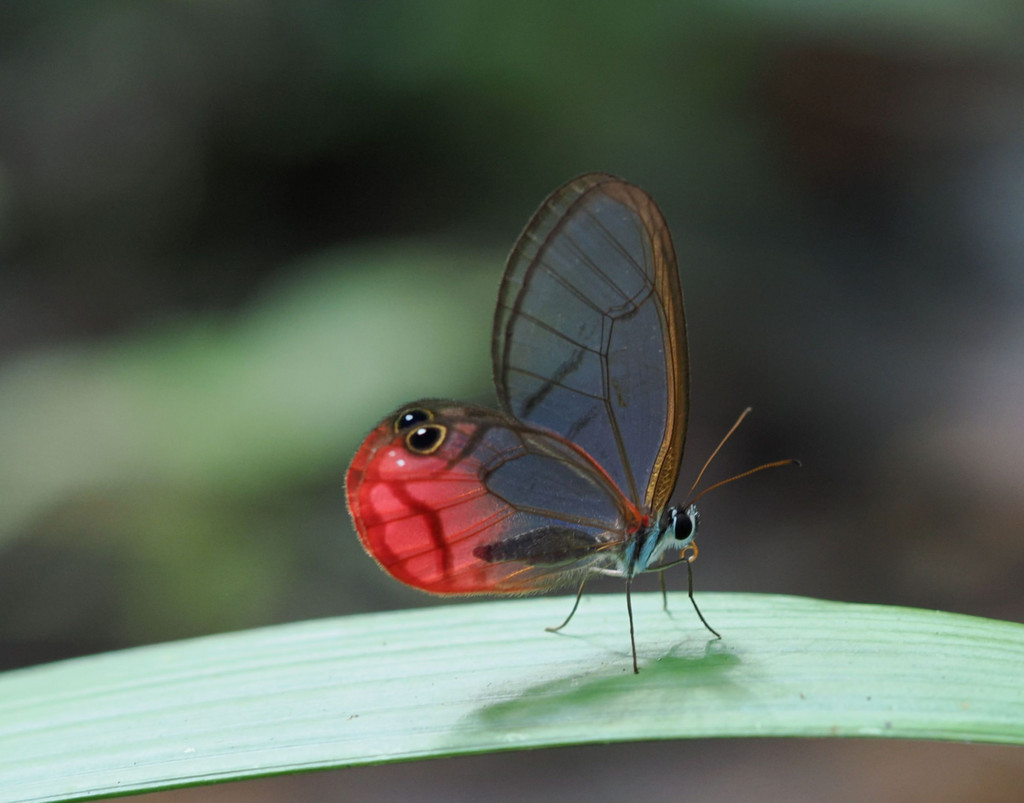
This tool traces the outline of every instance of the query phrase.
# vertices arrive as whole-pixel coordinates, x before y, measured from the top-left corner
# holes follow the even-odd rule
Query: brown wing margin
[[[664,340],[667,378],[666,386],[670,394],[665,434],[654,465],[644,500],[649,511],[663,511],[674,492],[685,442],[689,408],[689,356],[683,299],[675,251],[668,226],[659,207],[644,190],[618,179],[615,184],[602,186],[603,190],[612,197],[618,197],[620,193],[629,199],[637,214],[646,226],[653,250],[655,284],[665,336]]]

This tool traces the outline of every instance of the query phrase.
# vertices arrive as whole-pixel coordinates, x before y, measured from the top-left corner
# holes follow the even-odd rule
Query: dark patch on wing
[[[574,350],[571,356],[561,364],[553,376],[523,402],[521,417],[528,417],[550,392],[554,387],[559,385],[567,376],[578,369],[582,363],[586,349],[579,348]]]
[[[566,432],[566,438],[571,441],[575,442],[579,433],[593,420],[597,413],[599,408],[595,405],[590,407],[584,415],[576,419]]]

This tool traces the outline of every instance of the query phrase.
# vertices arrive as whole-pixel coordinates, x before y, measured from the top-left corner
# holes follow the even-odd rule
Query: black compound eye
[[[700,519],[699,510],[692,504],[684,510],[679,507],[673,507],[666,510],[662,517],[660,525],[661,532],[670,531],[672,538],[678,542],[685,542],[691,540],[696,534]]]
[[[677,508],[674,518],[674,534],[677,541],[685,541],[694,537],[697,531],[700,519],[699,512],[695,505],[691,505],[684,511]]]
[[[682,541],[686,540],[692,536],[694,532],[694,527],[691,519],[684,515],[677,518],[674,533],[676,540]]]
[[[421,408],[411,408],[400,413],[396,418],[394,424],[394,428],[396,433],[433,419],[433,414],[428,410]]]
[[[408,433],[405,438],[406,445],[410,452],[421,455],[429,455],[436,451],[444,442],[447,432],[446,427],[438,424],[429,424],[424,426],[420,426]]]

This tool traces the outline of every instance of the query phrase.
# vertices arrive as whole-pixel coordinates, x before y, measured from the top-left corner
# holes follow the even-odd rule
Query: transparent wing
[[[555,435],[530,428],[500,412],[443,401],[421,401],[403,408],[370,433],[353,460],[346,478],[348,502],[360,538],[367,552],[397,580],[433,593],[520,593],[549,588],[578,579],[592,568],[617,567],[624,545],[641,524],[640,514],[617,490],[609,477],[578,448]],[[416,422],[403,427],[402,418]]]
[[[611,175],[588,173],[555,190],[529,222],[510,255],[499,295],[492,345],[495,384],[502,409],[519,419],[554,431],[578,445],[599,463],[633,504],[655,514],[665,507],[674,489],[684,442],[688,410],[688,356],[682,298],[671,236],[659,208],[643,190]]]

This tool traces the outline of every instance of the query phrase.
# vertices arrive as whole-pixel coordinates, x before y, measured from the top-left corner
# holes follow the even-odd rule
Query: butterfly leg
[[[667,596],[664,578],[664,571],[682,562],[687,566],[688,585],[688,596],[698,617],[707,630],[713,634],[716,638],[721,639],[721,635],[716,630],[710,626],[697,605],[694,595],[692,564],[696,557],[696,544],[690,544],[680,558],[660,565],[656,568],[647,571],[658,571],[663,597],[664,610],[668,611],[667,604]],[[694,554],[690,555],[686,554],[691,546]]]
[[[558,632],[568,624],[573,617],[579,605],[587,577],[585,576],[579,587],[573,606],[569,614],[561,624],[555,627],[548,627],[544,629],[548,632]]]
[[[700,620],[709,632],[710,631],[717,639],[721,639],[721,635],[709,625],[699,608],[694,598],[693,589],[692,561],[687,560],[686,564],[688,576],[688,596]]]
[[[634,625],[631,602],[631,578],[627,577],[626,582],[626,593],[627,611],[628,615],[633,667],[634,674],[638,674],[638,668],[635,642]]]

